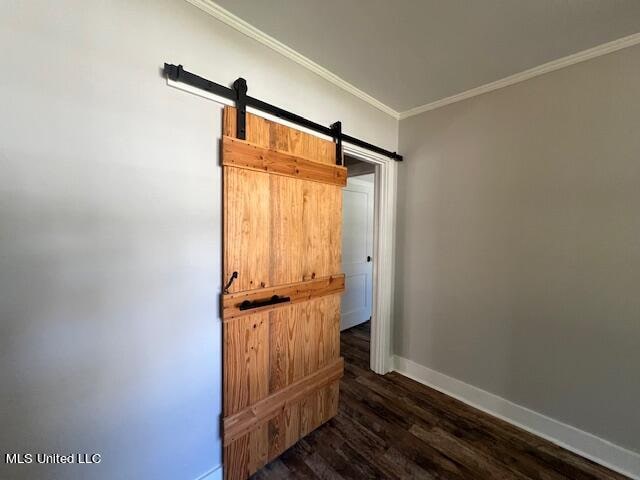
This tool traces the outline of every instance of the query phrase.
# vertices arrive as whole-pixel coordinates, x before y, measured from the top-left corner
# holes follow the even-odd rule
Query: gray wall
[[[398,122],[247,37],[229,28],[182,0],[26,1],[9,0],[0,3],[0,46],[3,69],[0,79],[0,302],[0,479],[193,479],[220,464],[220,325],[216,301],[220,288],[220,172],[218,158],[221,106],[167,86],[159,71],[164,61],[178,63],[224,84],[242,75],[249,80],[250,93],[326,124],[341,119],[347,131],[396,151]],[[100,466],[6,466],[4,453],[102,453]]]
[[[640,452],[640,383],[638,375],[640,349],[640,47],[633,47],[443,108],[401,121],[399,148],[407,160],[399,170],[399,207],[395,349],[396,354],[633,450]]]

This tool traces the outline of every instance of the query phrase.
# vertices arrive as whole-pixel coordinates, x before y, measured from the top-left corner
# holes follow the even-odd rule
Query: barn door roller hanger
[[[343,133],[341,121],[336,122],[329,127],[316,123],[303,117],[247,95],[247,83],[245,79],[239,77],[233,84],[233,88],[226,87],[184,70],[183,66],[164,63],[164,73],[167,78],[201,89],[222,97],[235,101],[237,112],[237,129],[236,136],[240,139],[246,139],[246,107],[251,107],[262,112],[267,113],[333,138],[336,145],[336,164],[342,164],[342,141],[346,142],[393,159],[397,161],[403,161],[402,155],[392,152],[359,139]]]

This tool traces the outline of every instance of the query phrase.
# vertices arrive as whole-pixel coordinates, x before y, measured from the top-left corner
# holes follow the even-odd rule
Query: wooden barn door
[[[342,187],[346,184],[346,168],[335,165],[335,143],[250,114],[246,118],[246,141],[235,138],[237,110],[229,106],[225,109],[222,141],[224,230],[224,284],[237,275],[223,296],[224,376],[223,408],[224,466],[226,479],[245,479],[337,413],[339,380],[344,370],[339,350],[340,297],[344,289],[344,276],[341,272]]]

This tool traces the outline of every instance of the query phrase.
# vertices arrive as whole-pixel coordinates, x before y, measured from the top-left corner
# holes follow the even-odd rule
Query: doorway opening
[[[371,324],[373,308],[373,283],[374,213],[376,170],[375,164],[366,162],[349,155],[344,156],[344,165],[348,170],[347,185],[343,189],[342,258],[342,270],[345,275],[346,290],[341,299],[341,349],[346,361],[356,361],[370,365],[370,352]]]

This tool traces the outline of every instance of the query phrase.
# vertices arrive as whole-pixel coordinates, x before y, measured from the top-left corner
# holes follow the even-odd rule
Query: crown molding
[[[383,103],[301,54],[240,18],[217,4],[212,0],[185,0],[220,21],[277,52],[313,72],[326,80],[396,119],[401,120],[429,111],[525,81],[538,76],[635,45],[640,44],[640,33],[633,34],[532,68],[460,93],[400,112]]]
[[[640,33],[636,33],[556,60],[538,66],[481,86],[420,106],[399,113],[400,120],[480,95],[528,80],[535,77],[560,69],[635,45],[640,44]]]
[[[393,109],[316,63],[245,21],[228,11],[211,0],[185,0],[189,3],[199,8],[210,15],[229,26],[299,64],[335,85],[396,119],[399,119],[399,113]]]

